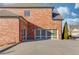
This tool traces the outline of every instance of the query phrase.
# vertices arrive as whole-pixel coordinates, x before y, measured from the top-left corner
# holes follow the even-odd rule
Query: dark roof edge
[[[0,18],[16,18],[20,16],[18,16],[0,16]]]
[[[0,7],[1,8],[53,8],[54,10],[54,7]]]
[[[0,8],[54,8],[52,4],[53,3],[0,3]]]

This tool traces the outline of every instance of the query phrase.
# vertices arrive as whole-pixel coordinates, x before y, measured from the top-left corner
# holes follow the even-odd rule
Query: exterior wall
[[[70,31],[72,33],[70,35],[73,37],[79,37],[79,29],[75,28]]]
[[[35,28],[39,28],[38,27],[45,29],[57,29],[58,31],[58,39],[61,39],[61,35],[62,37],[61,32],[61,20],[58,20],[54,21],[52,17],[52,9],[50,8],[4,8],[0,9],[1,10],[7,10],[19,15],[24,17],[24,19],[26,19],[28,23],[28,34],[27,34],[29,38],[33,39],[34,37],[34,32],[33,32]],[[30,10],[31,15],[29,16],[24,16],[24,10]]]
[[[79,25],[76,25],[72,24],[74,25],[69,25],[69,32],[72,38],[73,37],[77,37],[75,38],[79,37]]]
[[[24,41],[23,40],[23,36],[22,31],[25,27],[26,31],[26,41],[27,39],[27,32],[28,28],[27,30],[28,22],[23,19],[24,18],[19,18],[19,33],[20,37],[18,38],[20,38],[20,42]]]
[[[8,44],[13,43],[15,43],[19,42],[19,20],[16,18],[1,18],[0,16],[0,45]]]
[[[27,17],[24,18],[28,18],[27,19],[30,23],[29,28],[30,26],[30,28],[29,32],[32,32],[30,34],[31,36],[29,37],[33,37],[34,32],[33,34],[33,32],[35,28],[49,29],[57,29],[58,31],[58,39],[61,39],[61,21],[59,20],[55,20],[57,21],[53,20],[52,15],[52,9],[50,8],[38,8],[36,9],[31,9],[30,13],[31,11],[31,16]]]

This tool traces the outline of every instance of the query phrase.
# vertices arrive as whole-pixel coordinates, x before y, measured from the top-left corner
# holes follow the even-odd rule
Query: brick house
[[[62,35],[61,31],[62,33],[62,27],[61,29],[62,25],[62,18],[58,12],[56,11],[58,10],[55,11],[54,7],[49,6],[45,5],[37,4],[22,4],[18,3],[20,4],[15,4],[9,5],[9,4],[1,6],[0,7],[0,42],[3,44],[13,43],[25,41],[30,40],[40,40],[45,39],[60,40]]]
[[[71,36],[71,38],[79,38],[79,25],[77,24],[69,24],[69,33]]]

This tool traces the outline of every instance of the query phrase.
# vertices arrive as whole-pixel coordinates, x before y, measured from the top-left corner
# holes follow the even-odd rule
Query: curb
[[[21,43],[15,43],[17,44],[13,44],[7,47],[0,50],[0,54],[1,53],[17,45]]]

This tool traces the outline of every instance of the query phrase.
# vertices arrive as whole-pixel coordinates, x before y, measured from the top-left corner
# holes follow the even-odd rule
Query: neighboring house
[[[13,5],[8,5],[0,6],[0,42],[3,42],[5,44],[9,43],[13,43],[25,41],[30,40],[39,40],[46,39],[57,40],[61,40],[62,32],[61,34],[62,30],[62,18],[58,12],[57,11],[57,10],[52,7],[46,5],[36,4],[37,5],[33,4],[11,4]]]
[[[79,35],[79,25],[75,24],[77,25],[74,24],[73,25],[69,25],[69,30],[71,37],[77,37],[78,39]]]

